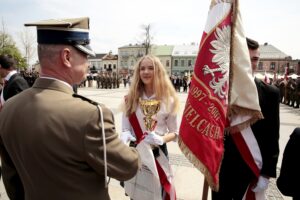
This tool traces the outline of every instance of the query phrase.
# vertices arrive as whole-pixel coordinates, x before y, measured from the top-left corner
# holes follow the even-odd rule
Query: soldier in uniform
[[[96,78],[96,82],[97,86],[96,85],[97,89],[100,89],[100,84],[101,86],[100,81],[100,73],[98,72],[95,78]]]
[[[124,88],[126,88],[127,80],[126,76],[124,74],[123,80]]]
[[[287,89],[287,100],[286,104],[289,106],[293,106],[294,102],[294,93],[296,89],[295,79],[294,81],[291,76],[288,81],[286,89]]]
[[[116,88],[116,84],[117,80],[116,78],[116,74],[113,74],[112,81],[112,88]]]
[[[101,72],[99,80],[100,82],[100,88],[103,89],[103,88],[104,80],[103,82],[104,78],[103,73]]]
[[[92,73],[89,73],[87,76],[88,83],[88,87],[92,87],[93,85],[93,78]]]
[[[286,85],[286,81],[283,79],[284,80],[279,80],[279,86],[278,87],[280,91],[280,103],[284,103],[285,101],[285,90],[286,86],[284,85]]]
[[[296,100],[297,102],[297,97],[296,93],[297,91],[297,87],[296,80],[294,79],[292,79],[291,90],[291,102],[289,106],[294,107]]]
[[[300,102],[300,76],[298,76],[296,80],[296,86],[295,97],[296,105],[293,107],[298,108],[299,108]]]
[[[38,55],[41,67],[40,76],[31,88],[24,91],[8,101],[0,113],[0,127],[1,133],[0,146],[3,169],[3,180],[9,199],[51,200],[58,199],[65,199],[80,200],[84,199],[95,200],[109,200],[107,176],[122,181],[127,180],[133,177],[141,166],[137,151],[122,143],[115,131],[114,118],[112,112],[106,107],[79,95],[73,94],[72,85],[80,83],[84,77],[88,68],[88,55],[95,56],[89,45],[89,18],[77,18],[72,19],[48,20],[27,24],[27,26],[37,26]]]
[[[103,77],[103,79],[102,83],[103,87],[101,88],[107,89],[107,74],[105,73]]]
[[[112,88],[112,79],[111,74],[108,74],[107,77],[107,88],[110,89]]]

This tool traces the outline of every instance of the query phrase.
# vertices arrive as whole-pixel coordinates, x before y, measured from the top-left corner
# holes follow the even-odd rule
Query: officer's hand
[[[258,181],[255,187],[251,189],[253,190],[252,191],[256,193],[257,192],[261,192],[267,189],[268,187],[269,182],[270,182],[268,178],[261,176],[259,176]]]
[[[158,135],[153,131],[149,133],[148,133],[144,139],[144,141],[148,143],[148,144],[155,145],[163,145],[164,141],[163,137]]]
[[[137,139],[133,136],[132,136],[130,131],[124,131],[126,132],[122,132],[120,136],[120,138],[124,144],[127,144],[131,141],[135,142],[136,140]]]

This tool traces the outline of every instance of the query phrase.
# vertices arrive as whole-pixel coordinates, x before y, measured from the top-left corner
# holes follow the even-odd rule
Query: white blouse
[[[162,136],[169,133],[174,133],[178,134],[177,115],[175,114],[171,114],[172,109],[173,111],[174,101],[171,100],[170,107],[171,108],[167,110],[166,105],[162,100],[160,104],[160,109],[158,113],[152,117],[153,119],[157,120],[157,124],[154,130],[158,135]],[[129,131],[133,134],[134,134],[133,128],[132,127],[127,116],[123,112],[122,121],[122,132]],[[141,110],[140,106],[138,106],[136,111],[136,115],[141,128],[144,134],[145,131],[146,133],[146,129],[144,123],[144,117],[145,117]],[[152,97],[147,97],[144,93],[142,99],[148,100],[151,99],[155,99],[155,95],[150,96]]]

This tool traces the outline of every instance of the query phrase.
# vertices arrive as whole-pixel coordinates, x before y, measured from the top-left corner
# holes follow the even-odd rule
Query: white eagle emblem
[[[226,97],[226,83],[228,82],[229,72],[229,65],[230,45],[231,27],[229,26],[224,26],[222,30],[221,29],[217,27],[215,33],[216,40],[211,41],[211,44],[214,49],[210,49],[211,53],[215,54],[214,55],[211,61],[220,67],[211,69],[208,65],[204,65],[203,69],[203,73],[204,75],[211,74],[212,78],[210,82],[209,81],[209,85],[213,90],[215,94],[216,94],[222,99]],[[216,72],[221,72],[222,76],[218,77],[214,76]]]

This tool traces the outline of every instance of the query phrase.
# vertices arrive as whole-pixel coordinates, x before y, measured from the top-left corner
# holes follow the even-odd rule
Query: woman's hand
[[[162,136],[157,135],[154,131],[153,131],[149,133],[145,136],[144,141],[148,143],[149,144],[158,146],[156,145],[162,145],[164,144],[164,140]]]

